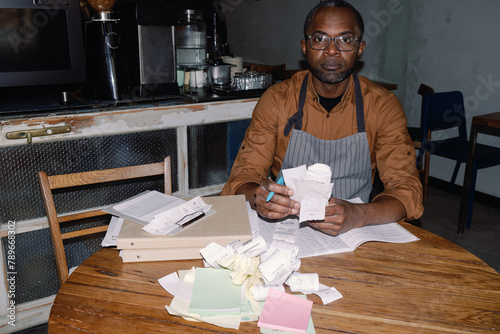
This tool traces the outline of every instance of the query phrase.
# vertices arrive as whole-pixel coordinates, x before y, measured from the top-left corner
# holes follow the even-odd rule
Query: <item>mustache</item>
[[[337,61],[339,60],[331,59],[327,59],[325,60],[320,62],[320,65],[323,66],[341,66],[341,62]]]
[[[328,58],[324,60],[321,63],[321,65],[338,65],[341,63],[338,60],[334,59],[328,59]]]

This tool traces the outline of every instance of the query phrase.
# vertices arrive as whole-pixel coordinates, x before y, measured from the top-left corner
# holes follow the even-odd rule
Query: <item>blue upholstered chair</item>
[[[419,161],[423,154],[436,155],[457,161],[450,181],[449,190],[451,191],[456,179],[461,164],[466,162],[468,149],[468,144],[466,120],[465,115],[463,94],[458,91],[453,91],[449,92],[433,93],[423,96],[422,123],[422,143],[419,152]],[[500,164],[500,148],[477,143],[473,167],[470,192],[468,195],[468,203],[469,209],[466,225],[469,229],[471,225],[472,209],[473,205],[476,179],[478,169],[490,167]],[[458,129],[458,135],[452,137],[442,134],[433,138],[431,136],[432,132],[439,130],[454,129]],[[426,158],[424,162],[425,182],[426,184],[428,179],[430,159]]]

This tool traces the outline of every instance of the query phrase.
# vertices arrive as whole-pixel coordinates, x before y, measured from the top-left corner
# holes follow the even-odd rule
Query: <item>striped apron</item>
[[[354,74],[356,109],[358,133],[347,137],[335,140],[327,140],[319,139],[302,130],[303,107],[305,103],[309,73],[307,74],[302,84],[299,99],[299,105],[297,113],[290,117],[284,131],[286,137],[292,131],[283,163],[281,168],[286,169],[304,165],[309,166],[316,163],[322,163],[330,166],[332,171],[332,197],[343,199],[350,199],[360,197],[367,204],[372,188],[371,161],[367,136],[365,130],[363,101],[358,76]]]

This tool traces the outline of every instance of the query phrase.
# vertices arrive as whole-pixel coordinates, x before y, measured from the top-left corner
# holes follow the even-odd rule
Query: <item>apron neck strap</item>
[[[309,73],[307,73],[302,83],[300,92],[299,97],[299,102],[298,111],[293,116],[289,118],[287,125],[285,127],[284,132],[285,136],[288,136],[292,128],[295,126],[296,129],[300,130],[302,129],[302,125],[303,107],[305,103],[307,91],[308,79]]]
[[[356,109],[357,123],[358,133],[366,132],[365,131],[364,111],[364,107],[363,100],[360,85],[358,76],[354,73],[353,72],[353,76],[355,88],[355,97]]]

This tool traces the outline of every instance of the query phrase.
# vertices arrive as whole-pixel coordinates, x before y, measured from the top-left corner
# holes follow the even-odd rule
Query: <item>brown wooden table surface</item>
[[[344,297],[325,306],[317,295],[307,295],[308,299],[313,301],[312,319],[317,333],[474,333],[495,332],[500,330],[500,274],[470,253],[456,245],[438,236],[408,224],[401,224],[422,240],[416,242],[401,244],[373,242],[364,244],[352,252],[302,259],[301,272],[319,273],[321,284],[336,287]],[[191,322],[179,317],[169,315],[165,308],[173,298],[158,284],[158,279],[175,271],[203,265],[201,260],[192,260],[134,263],[122,263],[116,249],[102,249],[86,260],[68,279],[57,294],[50,314],[49,333],[193,333],[206,332],[229,333],[260,333],[256,322],[241,323],[239,331],[223,328],[200,322]]]
[[[497,112],[493,113],[475,116],[473,118],[472,125],[486,126],[490,128],[496,129],[500,129],[500,112]]]

